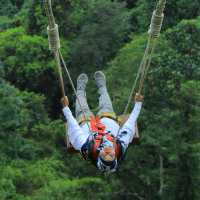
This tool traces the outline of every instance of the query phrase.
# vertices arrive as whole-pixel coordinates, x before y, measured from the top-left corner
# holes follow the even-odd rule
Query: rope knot
[[[54,28],[50,28],[48,25],[47,29],[49,44],[49,48],[51,51],[55,51],[54,52],[59,50],[60,46],[60,42],[59,33],[58,26],[59,25],[55,24]]]
[[[151,21],[150,29],[149,29],[148,33],[154,37],[154,38],[158,38],[160,34],[161,29],[164,17],[164,16],[163,12],[161,15],[157,15],[156,12],[157,11],[154,11],[153,14]]]

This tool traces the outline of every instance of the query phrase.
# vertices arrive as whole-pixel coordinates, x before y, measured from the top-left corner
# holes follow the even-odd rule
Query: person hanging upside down
[[[143,100],[143,96],[138,94],[135,95],[135,105],[128,119],[121,128],[116,121],[116,115],[113,109],[112,103],[109,95],[107,91],[106,82],[106,78],[103,72],[97,71],[94,76],[100,97],[99,98],[99,106],[100,108],[96,118],[89,108],[87,102],[85,89],[88,81],[88,78],[86,74],[82,74],[78,76],[77,83],[77,93],[78,99],[76,99],[76,106],[75,110],[76,114],[76,120],[73,116],[68,106],[69,106],[68,98],[66,97],[62,98],[63,110],[64,115],[67,121],[68,127],[68,132],[69,140],[72,145],[76,150],[80,151],[83,157],[92,161],[92,162],[97,168],[99,170],[103,172],[114,172],[118,168],[119,164],[123,159],[125,155],[127,149],[129,145],[132,141],[136,132],[135,125],[141,109]]]

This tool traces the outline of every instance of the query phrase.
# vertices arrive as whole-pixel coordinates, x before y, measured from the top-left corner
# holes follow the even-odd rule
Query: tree
[[[142,131],[142,141],[140,146],[135,148],[130,148],[127,159],[130,161],[121,168],[129,176],[134,177],[134,181],[127,184],[126,178],[120,182],[127,188],[122,194],[124,198],[128,197],[127,192],[136,193],[142,198],[147,199],[198,199],[199,189],[193,186],[199,183],[199,161],[198,157],[199,147],[199,137],[197,133],[199,132],[199,108],[198,104],[199,100],[199,47],[199,18],[195,20],[187,20],[182,22],[172,29],[167,30],[161,38],[154,55],[152,64],[146,80],[144,92],[145,96],[145,100],[142,117],[139,121]],[[107,71],[108,83],[114,102],[115,107],[119,114],[126,102],[130,89],[131,84],[133,81],[145,48],[146,36],[145,34],[135,38],[121,50],[116,58],[110,63],[110,67]],[[160,176],[160,155],[162,156],[163,162],[163,172]],[[160,193],[161,181],[162,183],[162,193]],[[115,82],[116,87],[111,84]],[[123,72],[119,70],[123,67]],[[159,179],[162,175],[162,181]],[[132,187],[129,187],[130,183]]]
[[[17,8],[15,4],[13,4],[13,2],[9,0],[5,2],[6,1],[1,0],[0,2],[2,6],[3,5],[2,7],[1,5],[0,11],[0,15],[9,16],[11,16],[17,12]]]
[[[59,84],[57,76],[56,66],[53,60],[53,57],[50,53],[47,40],[42,37],[38,36],[33,36],[26,35],[25,30],[21,27],[18,28],[10,29],[0,34],[0,52],[2,61],[4,64],[5,78],[10,82],[20,89],[25,89],[29,90],[45,95],[47,98],[47,107],[52,109],[51,112],[56,113],[58,108],[60,110],[60,105],[58,97],[60,96],[59,88]],[[65,41],[63,41],[63,46],[62,48],[64,57],[67,57],[68,47]],[[12,75],[15,74],[15,76]]]
[[[165,29],[174,26],[184,19],[192,19],[200,15],[200,3],[198,0],[192,1],[194,0],[187,1],[189,0],[180,0],[178,1],[175,0],[171,1],[167,1],[165,12],[164,26],[162,27]],[[143,32],[148,30],[151,18],[152,13],[158,1],[152,0],[138,0],[135,7],[133,8],[132,13],[132,22],[134,30],[134,31],[139,32]]]
[[[88,14],[85,19],[82,26],[81,30],[77,38],[73,42],[71,55],[70,60],[71,66],[72,64],[72,69],[78,69],[75,71],[81,71],[90,72],[105,67],[106,62],[113,57],[119,48],[128,40],[128,36],[130,32],[129,15],[123,4],[118,3],[114,2],[104,1],[97,1],[89,11],[88,9]]]

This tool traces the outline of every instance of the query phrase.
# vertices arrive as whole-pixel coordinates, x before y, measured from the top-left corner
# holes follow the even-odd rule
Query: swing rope
[[[147,74],[148,71],[151,63],[153,53],[155,49],[156,43],[159,37],[163,22],[164,16],[164,11],[166,3],[166,0],[159,0],[159,1],[155,10],[153,13],[151,21],[150,28],[148,32],[149,35],[147,44],[144,55],[140,64],[140,66],[137,72],[135,81],[134,81],[128,100],[127,105],[126,105],[124,110],[123,115],[127,114],[129,106],[130,106],[134,92],[135,92],[137,86],[138,85],[138,89],[138,93],[141,94]],[[138,80],[139,82],[139,86],[138,84]],[[139,79],[140,77],[140,81]]]
[[[49,49],[53,52],[57,67],[58,68],[59,78],[62,94],[63,97],[66,96],[65,93],[64,83],[62,73],[61,63],[62,64],[66,72],[71,86],[76,97],[81,110],[86,121],[87,118],[81,104],[80,100],[76,91],[75,86],[73,82],[69,71],[67,67],[62,54],[60,50],[60,42],[58,26],[55,22],[55,19],[53,14],[51,0],[44,0],[44,5],[47,17],[48,17],[48,24],[49,24],[47,28],[48,37],[49,45]],[[89,130],[90,130],[89,124],[87,123]]]
[[[163,13],[165,8],[166,2],[166,0],[159,0],[159,1],[154,12],[153,13],[152,17],[149,32],[148,30],[149,35],[147,44],[144,55],[141,62],[136,75],[136,78],[133,84],[130,95],[129,96],[127,104],[123,113],[124,116],[127,112],[129,107],[132,100],[132,97],[135,91],[137,86],[138,86],[138,93],[141,94],[147,74],[148,71],[150,66],[152,57],[156,44],[157,40],[159,37],[162,26],[164,15]],[[69,71],[67,67],[62,54],[60,50],[60,42],[58,26],[55,22],[55,19],[53,13],[52,7],[51,0],[44,0],[44,5],[47,17],[48,17],[48,26],[47,28],[49,44],[49,48],[52,52],[53,53],[57,68],[58,69],[59,79],[62,95],[64,98],[65,94],[65,90],[62,72],[62,67],[63,65],[65,71],[66,71],[70,84],[76,97],[81,110],[86,121],[86,119],[87,119],[79,98],[77,93],[73,82]],[[91,133],[91,131],[90,127],[88,123],[86,123],[90,131]],[[69,146],[69,140],[67,137],[67,146]]]

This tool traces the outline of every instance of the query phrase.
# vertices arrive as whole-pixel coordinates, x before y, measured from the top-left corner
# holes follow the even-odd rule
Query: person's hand
[[[138,102],[143,102],[144,100],[144,96],[138,93],[136,93],[135,96],[135,101]]]
[[[69,106],[69,101],[67,96],[63,96],[65,97],[61,98],[61,102],[64,108],[65,107]]]

